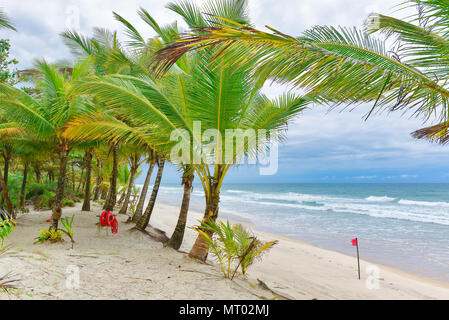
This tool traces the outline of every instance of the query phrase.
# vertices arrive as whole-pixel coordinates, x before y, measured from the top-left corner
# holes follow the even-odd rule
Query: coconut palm
[[[156,153],[154,150],[150,150],[148,154],[149,154],[147,161],[149,165],[146,176],[138,202],[134,213],[132,218],[132,222],[137,223],[142,217],[143,210],[146,197],[146,196],[148,192],[149,183],[152,175],[152,173],[156,164]]]
[[[189,165],[182,165],[182,185],[184,190],[183,195],[181,207],[176,226],[172,235],[169,240],[168,245],[169,246],[177,250],[181,247],[187,222],[187,216],[189,208],[191,193],[193,185],[194,175],[195,171],[193,166]]]
[[[416,6],[418,14],[407,21],[379,14],[371,14],[367,20],[367,32],[355,29],[326,26],[317,26],[304,32],[298,37],[290,36],[269,27],[270,32],[265,32],[252,28],[249,24],[222,18],[218,15],[213,16],[217,24],[209,26],[199,25],[187,36],[158,52],[153,67],[162,74],[187,52],[197,50],[207,53],[210,48],[215,49],[212,57],[205,56],[209,61],[221,56],[222,63],[229,67],[237,67],[248,64],[256,75],[303,88],[308,92],[320,94],[322,99],[332,105],[371,102],[373,106],[367,117],[374,110],[385,108],[389,110],[406,109],[421,115],[426,119],[434,114],[444,121],[448,120],[449,102],[449,92],[447,82],[449,75],[449,5],[446,1],[430,0],[409,0],[405,6]],[[379,31],[398,38],[395,46],[389,48],[383,38],[374,38],[370,34]]]
[[[43,158],[54,151],[49,148],[47,143],[40,141],[31,135],[25,132],[22,134],[14,134],[11,142],[14,148],[15,153],[22,163],[23,167],[23,178],[21,187],[19,200],[17,206],[19,208],[23,208],[25,207],[27,179],[29,170],[33,163],[35,163],[39,158]]]
[[[66,124],[74,115],[92,112],[93,107],[81,97],[73,95],[73,85],[76,81],[90,73],[90,61],[82,60],[70,69],[58,70],[53,66],[44,61],[36,61],[36,70],[37,78],[36,86],[39,93],[35,98],[23,90],[4,84],[0,84],[0,97],[2,101],[0,105],[0,111],[8,115],[9,120],[19,124],[21,128],[30,132],[40,140],[47,141],[56,147],[59,163],[59,173],[52,219],[52,228],[57,229],[62,212],[62,201],[64,193],[68,155],[74,146],[73,141],[62,136]]]
[[[22,129],[21,129],[18,123],[3,121],[0,124],[0,143],[6,145],[10,148],[12,148],[14,141],[19,137],[23,136],[26,132]],[[7,175],[2,175],[0,168],[0,185],[2,194],[2,198],[6,203],[6,207],[8,212],[15,218],[15,214],[7,188]],[[7,171],[8,166],[5,162],[5,167]]]
[[[67,46],[71,49],[74,56],[80,58],[84,58],[88,57],[92,60],[95,67],[95,75],[116,74],[120,73],[127,74],[132,72],[129,65],[122,63],[112,63],[115,61],[111,57],[119,58],[124,55],[121,44],[117,39],[117,32],[113,32],[106,29],[98,28],[94,28],[94,35],[90,38],[73,31],[66,31],[61,34]],[[108,211],[112,211],[116,203],[117,192],[118,162],[118,152],[119,146],[114,140],[111,144],[111,152],[113,159],[113,163],[108,194],[107,194],[103,209]],[[96,188],[94,199],[98,197],[99,188]]]
[[[135,152],[132,152],[128,160],[128,164],[130,168],[130,177],[128,185],[126,189],[126,194],[124,198],[123,204],[119,212],[121,214],[126,214],[128,209],[129,203],[133,189],[135,178],[139,175],[138,170],[144,160],[142,161],[141,159],[143,154],[138,151],[133,151]]]
[[[150,72],[134,75],[120,75],[93,77],[85,80],[77,89],[81,94],[88,94],[118,114],[139,129],[139,134],[145,134],[146,143],[153,145],[170,138],[170,132],[187,133],[190,142],[197,146],[179,165],[191,163],[204,189],[206,200],[204,219],[216,219],[218,214],[221,186],[228,171],[240,158],[254,156],[257,150],[268,143],[268,137],[258,137],[254,134],[250,136],[244,146],[232,148],[232,159],[225,159],[223,150],[226,130],[270,130],[271,139],[283,140],[288,121],[305,109],[310,100],[289,93],[271,101],[260,92],[262,83],[243,67],[233,70],[226,68],[219,62],[205,64],[199,55],[193,54],[181,64],[176,64],[162,79],[156,79]],[[207,17],[200,12],[207,11],[231,18],[243,20],[247,19],[245,1],[209,1],[203,9],[192,3],[171,4],[170,8],[176,12],[180,13],[188,25],[210,24]],[[203,260],[207,258],[208,246],[202,237],[198,237],[190,253],[191,256]],[[222,138],[212,142],[200,139],[210,129],[217,130]],[[85,123],[93,123],[94,118],[84,117]],[[163,137],[154,137],[155,132],[163,133]],[[216,150],[208,153],[212,143]],[[200,122],[199,132],[193,128]],[[140,221],[146,222],[145,214]],[[80,128],[80,120],[75,127]],[[140,131],[146,127],[147,131]]]
[[[84,160],[86,171],[85,183],[84,192],[84,198],[82,207],[82,211],[90,211],[91,186],[91,174],[92,166],[93,148],[88,148],[85,153]]]

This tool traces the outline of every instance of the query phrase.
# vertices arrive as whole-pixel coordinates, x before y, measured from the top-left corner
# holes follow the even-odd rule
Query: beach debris
[[[258,286],[263,289],[271,292],[277,299],[281,298],[287,300],[294,300],[296,299],[292,297],[285,294],[280,294],[282,293],[277,292],[269,287],[266,283],[258,278],[257,280],[258,282]]]
[[[6,275],[2,276],[0,276],[0,289],[1,289],[7,292],[12,289],[16,289],[17,288],[14,283],[16,283],[20,280],[14,279],[10,279],[10,277],[11,273],[7,273]]]

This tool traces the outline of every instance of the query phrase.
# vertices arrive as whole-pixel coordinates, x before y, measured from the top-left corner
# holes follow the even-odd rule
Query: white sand
[[[128,232],[132,225],[123,223],[127,217],[119,216],[119,233],[115,235],[98,234],[96,224],[101,209],[97,206],[92,213],[80,212],[78,204],[75,208],[64,209],[63,216],[70,216],[75,213],[74,231],[76,243],[73,251],[69,242],[54,244],[33,244],[33,239],[38,235],[37,230],[49,224],[44,221],[50,217],[50,211],[20,215],[18,219],[19,224],[8,240],[13,249],[6,257],[0,257],[0,275],[12,271],[16,277],[21,279],[15,294],[0,293],[0,299],[246,299],[273,298],[276,294],[259,286],[257,279],[261,279],[277,293],[296,299],[449,299],[449,284],[411,275],[399,270],[377,265],[381,272],[377,280],[379,289],[369,289],[366,284],[368,276],[365,272],[366,267],[375,265],[361,260],[362,281],[355,277],[357,271],[354,257],[312,246],[306,243],[277,235],[254,231],[263,240],[279,240],[279,244],[249,269],[249,279],[245,280],[240,277],[232,282],[223,278],[217,265],[196,263],[182,253],[165,247],[139,232]],[[175,226],[179,208],[157,203],[150,224],[165,231],[169,237]],[[80,288],[66,288],[66,280],[74,265],[80,269]],[[187,228],[184,242],[181,251],[189,252],[197,233]],[[187,226],[194,226],[203,215],[190,211]]]

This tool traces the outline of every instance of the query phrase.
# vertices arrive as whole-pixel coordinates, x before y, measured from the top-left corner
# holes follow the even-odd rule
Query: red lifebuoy
[[[106,214],[106,222],[107,226],[111,226],[114,219],[115,219],[114,216],[113,216],[111,211],[108,211]]]
[[[100,217],[100,222],[101,226],[104,226],[102,227],[106,226],[105,219],[104,220],[106,213],[106,211],[103,211]]]
[[[114,234],[118,232],[118,222],[116,218],[114,217],[113,221],[112,222],[111,232]]]

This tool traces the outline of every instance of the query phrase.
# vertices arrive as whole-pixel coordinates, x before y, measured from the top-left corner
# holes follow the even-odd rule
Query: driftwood
[[[279,297],[286,300],[296,300],[292,297],[288,296],[284,294],[280,294],[280,293],[275,291],[269,287],[268,286],[266,283],[259,279],[257,279],[258,283],[258,286],[265,290],[269,291],[277,297]]]
[[[169,239],[166,234],[166,232],[157,228],[155,228],[150,225],[148,225],[148,227],[144,230],[139,230],[135,227],[131,228],[130,231],[138,231],[142,232],[147,235],[154,240],[162,243],[165,245],[168,243]]]

